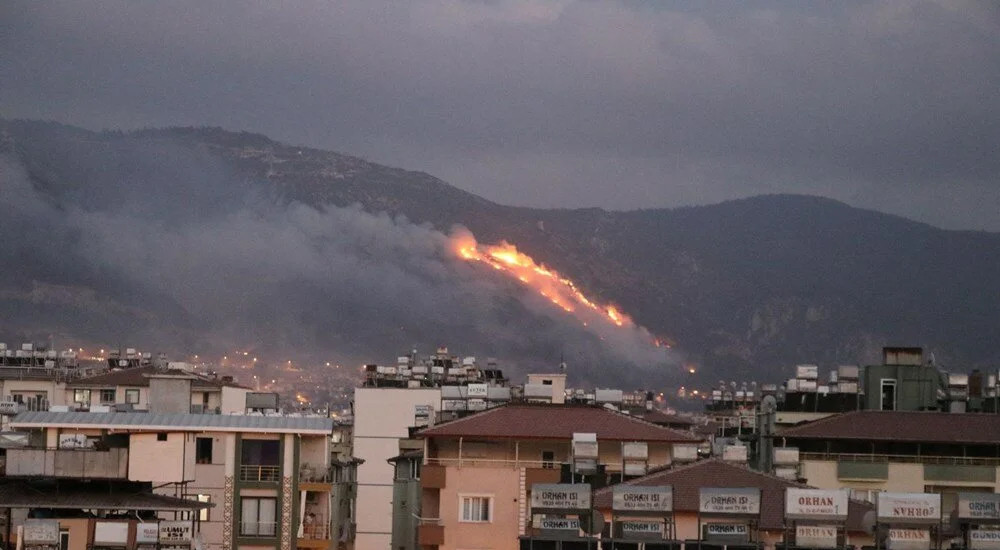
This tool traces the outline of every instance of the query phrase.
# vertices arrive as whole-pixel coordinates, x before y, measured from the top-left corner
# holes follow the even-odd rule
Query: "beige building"
[[[517,549],[519,536],[524,535],[532,526],[529,504],[532,484],[557,483],[572,470],[570,464],[581,456],[579,451],[574,455],[574,435],[586,446],[598,471],[610,480],[626,478],[625,468],[632,473],[662,468],[673,463],[679,447],[688,447],[682,455],[693,458],[697,439],[692,435],[650,423],[603,407],[546,405],[507,405],[423,430],[418,436],[425,440],[424,461],[419,477],[422,489],[418,541],[421,547],[447,549]]]
[[[399,454],[399,439],[408,437],[410,428],[418,424],[418,415],[425,426],[441,405],[441,388],[385,388],[367,387],[355,389],[354,402],[353,455],[363,462],[357,466],[357,486],[356,547],[360,550],[384,550],[390,548],[392,533],[392,505],[394,478],[394,467],[387,461]]]
[[[161,369],[154,366],[144,366],[111,371],[100,375],[72,380],[64,385],[64,394],[52,405],[65,405],[75,408],[84,408],[92,406],[102,406],[125,405],[133,410],[150,410],[150,378],[156,376],[170,376],[185,377],[191,380],[190,389],[189,412],[196,414],[242,414],[246,412],[246,395],[252,390],[236,383],[231,376],[220,377],[208,376],[177,369]]]
[[[698,529],[700,519],[702,527],[710,523],[747,524],[751,540],[762,542],[767,548],[774,548],[775,544],[782,541],[792,522],[786,522],[784,513],[785,491],[789,488],[809,488],[802,484],[752,470],[745,466],[716,459],[707,459],[692,464],[682,465],[625,482],[629,486],[647,487],[668,486],[672,488],[673,502],[674,539],[679,540],[697,540],[703,538]],[[699,518],[700,490],[707,487],[739,489],[750,488],[760,490],[760,512],[752,517],[728,518],[703,515]],[[872,538],[865,530],[863,524],[864,515],[874,508],[864,501],[851,500],[848,504],[847,522],[839,528],[846,536],[843,544],[859,546],[871,544]],[[612,519],[612,486],[594,492],[594,507],[602,510],[609,525]]]
[[[259,416],[171,413],[24,412],[10,421],[13,429],[31,434],[29,447],[6,449],[6,470],[9,478],[93,479],[152,484],[157,494],[213,505],[195,517],[171,515],[160,520],[196,520],[200,527],[202,546],[205,550],[323,548],[336,548],[336,538],[331,532],[332,489],[331,448],[332,419],[316,417]]]
[[[797,451],[798,476],[808,484],[821,488],[849,488],[854,497],[873,501],[879,491],[927,493],[942,494],[942,509],[946,515],[954,509],[958,492],[1000,492],[1000,418],[992,414],[971,414],[901,411],[855,411],[836,415],[779,431],[775,438],[776,453],[785,449]]]

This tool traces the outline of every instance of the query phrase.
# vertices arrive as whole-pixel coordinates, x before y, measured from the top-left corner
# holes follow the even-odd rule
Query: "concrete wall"
[[[391,543],[392,515],[393,467],[385,461],[398,454],[398,439],[408,436],[408,428],[414,424],[416,405],[430,405],[436,411],[440,409],[440,389],[357,388],[355,392],[354,413],[354,456],[365,460],[358,468],[357,525],[356,547],[360,550],[386,550]]]
[[[191,380],[187,378],[159,376],[150,376],[149,410],[154,413],[177,413],[186,414],[190,413],[191,397]]]
[[[0,400],[10,400],[11,393],[30,394],[45,394],[51,405],[64,405],[72,402],[72,394],[67,402],[65,384],[60,382],[58,383],[52,380],[3,380],[0,384]]]
[[[494,550],[514,550],[518,549],[519,517],[519,470],[512,468],[468,468],[448,467],[446,472],[447,486],[440,491],[439,516],[444,527],[444,543],[439,550],[448,550],[470,548],[488,548]],[[493,500],[493,512],[491,521],[484,523],[468,523],[460,521],[462,495],[487,495]]]
[[[246,396],[249,390],[243,388],[231,387],[226,386],[221,389],[221,403],[220,401],[221,414],[245,413],[246,408]]]
[[[167,441],[158,441],[158,433],[134,433],[130,435],[129,460],[129,479],[135,481],[148,481],[161,483],[185,481],[187,479],[192,479],[195,474],[194,469],[195,446],[194,435],[180,432],[167,433]]]

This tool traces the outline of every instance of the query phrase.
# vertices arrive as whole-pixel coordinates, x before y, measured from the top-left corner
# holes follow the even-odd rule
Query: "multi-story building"
[[[48,478],[61,483],[69,479],[98,479],[129,483],[153,484],[156,494],[186,499],[213,506],[202,510],[193,518],[199,525],[205,550],[232,550],[238,548],[289,550],[296,548],[334,549],[336,539],[331,530],[332,493],[331,444],[332,420],[323,417],[193,414],[187,412],[160,412],[157,407],[175,405],[189,407],[190,379],[184,378],[155,379],[151,388],[150,412],[22,412],[10,421],[13,429],[30,434],[28,447],[6,449],[6,476],[17,478]],[[165,390],[172,398],[159,399],[158,391]],[[186,518],[165,517],[161,520]]]
[[[607,483],[629,478],[679,461],[695,459],[697,439],[691,434],[656,425],[604,407],[523,404],[499,407],[425,429],[418,434],[425,440],[424,461],[419,473],[422,492],[419,516],[418,541],[423,548],[449,548],[512,549],[518,547],[518,539],[533,525],[528,504],[534,483],[555,483],[586,471]]]
[[[74,379],[65,384],[65,394],[61,403],[73,408],[87,408],[93,406],[103,406],[140,411],[150,409],[150,377],[167,375],[188,377],[191,381],[189,412],[196,414],[244,414],[247,408],[247,394],[252,390],[237,383],[229,376],[217,377],[198,374],[185,369],[151,365],[114,370],[96,376]]]
[[[906,411],[866,411],[843,413],[779,431],[775,437],[775,453],[787,453],[801,480],[818,488],[849,488],[856,497],[872,500],[879,491],[938,493],[942,495],[942,506],[946,513],[953,509],[959,492],[1000,492],[1000,419],[989,414]]]
[[[792,522],[785,519],[785,492],[789,489],[810,489],[805,485],[749,469],[747,466],[712,458],[694,463],[676,466],[625,482],[622,486],[633,487],[669,487],[672,500],[670,518],[672,525],[666,525],[675,540],[688,541],[705,540],[705,526],[714,522],[727,526],[746,527],[740,531],[746,538],[742,545],[735,540],[729,541],[730,547],[745,548],[745,544],[752,542],[761,543],[769,548],[786,539],[790,531],[794,533]],[[751,514],[741,514],[728,517],[706,513],[702,510],[701,493],[704,488],[725,493],[729,490],[756,489],[759,497],[757,510]],[[863,516],[874,508],[870,503],[856,500],[849,500],[846,519],[838,528],[843,538],[840,547],[851,545],[859,547],[872,543],[872,538],[865,528]],[[593,501],[594,507],[602,511],[609,527],[612,523],[614,486],[595,491]],[[705,548],[721,548],[721,545],[705,544]],[[603,536],[611,535],[609,528]]]

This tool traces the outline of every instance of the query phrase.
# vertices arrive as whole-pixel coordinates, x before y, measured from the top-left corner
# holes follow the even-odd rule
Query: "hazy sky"
[[[427,171],[457,186],[503,203],[536,206],[598,206],[614,209],[700,204],[756,194],[786,192],[817,194],[950,227],[1000,231],[1000,4],[993,2],[659,2],[522,1],[505,0],[254,2],[155,1],[91,2],[0,2],[0,116],[58,120],[95,129],[174,125],[214,125],[265,133],[277,139],[360,155],[382,163]]]

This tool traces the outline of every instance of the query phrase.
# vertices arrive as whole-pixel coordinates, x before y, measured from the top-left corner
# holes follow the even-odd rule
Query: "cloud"
[[[139,342],[144,347],[181,354],[255,347],[273,355],[386,361],[415,345],[424,352],[444,343],[461,352],[498,357],[508,371],[553,367],[565,353],[580,380],[607,384],[620,366],[632,367],[628,381],[637,382],[650,369],[677,365],[678,356],[653,348],[640,329],[585,328],[544,299],[482,267],[469,265],[456,257],[453,237],[404,219],[362,211],[359,207],[318,209],[270,195],[265,185],[232,174],[203,151],[164,140],[105,136],[81,142],[57,139],[25,152],[24,163],[3,157],[0,166],[0,229],[6,237],[0,247],[6,266],[33,253],[28,271],[0,279],[0,297],[9,313],[0,322],[16,329],[58,327],[92,343]],[[664,383],[675,371],[657,371]]]
[[[199,3],[69,2],[0,7],[0,73],[6,75],[3,99],[7,115],[49,118],[100,128],[176,124],[213,124],[257,131],[292,142],[309,143],[433,173],[461,187],[505,203],[623,208],[701,203],[765,192],[815,193],[948,226],[1000,229],[998,185],[1000,122],[995,94],[1000,80],[1000,9],[991,3],[898,1],[877,3],[696,5],[629,2],[440,1],[401,4],[364,1],[240,5]]]

